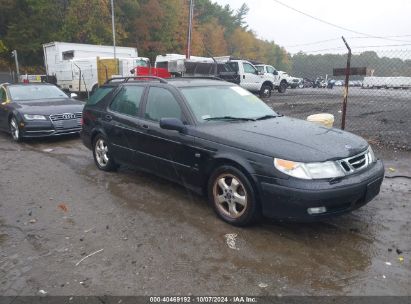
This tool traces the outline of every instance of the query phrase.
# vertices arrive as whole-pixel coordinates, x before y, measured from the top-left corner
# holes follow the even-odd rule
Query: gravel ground
[[[411,90],[362,89],[357,87],[350,87],[347,110],[346,130],[356,133],[365,137],[374,144],[383,148],[407,150],[411,150]],[[324,112],[333,114],[335,117],[335,122],[334,126],[340,127],[341,123],[341,116],[343,89],[342,87],[334,87],[334,89],[315,89],[311,88],[297,89],[288,89],[284,95],[273,91],[271,98],[266,101],[269,104],[277,111],[285,115],[296,117],[304,119],[309,115]]]
[[[266,220],[256,226],[244,229],[232,227],[217,219],[205,199],[188,192],[184,188],[153,176],[123,167],[113,173],[106,173],[96,170],[91,153],[82,145],[78,137],[72,137],[19,144],[12,143],[8,135],[0,134],[0,295],[38,295],[41,289],[49,295],[307,295],[411,295],[410,181],[402,178],[385,179],[380,195],[366,206],[350,214],[330,220],[313,224],[281,223]],[[411,153],[386,151],[377,153],[385,160],[386,168],[395,168],[386,174],[411,174]]]

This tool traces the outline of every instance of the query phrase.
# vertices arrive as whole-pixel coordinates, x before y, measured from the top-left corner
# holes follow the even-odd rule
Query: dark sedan
[[[50,84],[1,84],[0,89],[0,129],[10,133],[15,141],[20,141],[25,138],[53,136],[79,133],[81,129],[82,112],[84,104],[80,101],[69,98],[65,93],[55,86]]]
[[[379,192],[383,178],[384,170],[382,162],[376,159],[371,148],[365,140],[353,134],[332,128],[328,128],[305,121],[279,115],[254,95],[236,85],[222,81],[193,79],[153,79],[149,82],[147,78],[140,81],[126,79],[123,83],[114,85],[110,83],[100,88],[85,107],[83,113],[84,122],[81,134],[84,144],[92,150],[97,167],[102,170],[113,170],[120,164],[127,164],[177,182],[194,191],[207,194],[210,202],[217,214],[226,222],[236,225],[247,225],[263,215],[272,218],[294,220],[316,220],[348,212],[362,206],[374,198]]]

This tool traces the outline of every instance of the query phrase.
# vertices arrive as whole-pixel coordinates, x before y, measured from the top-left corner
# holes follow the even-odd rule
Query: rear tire
[[[21,133],[19,127],[18,121],[17,121],[16,117],[13,116],[10,120],[9,123],[9,129],[12,136],[12,139],[16,142],[21,142],[22,140]]]
[[[217,215],[223,220],[228,223],[235,226],[246,226],[255,222],[261,215],[260,207],[257,200],[255,191],[248,177],[240,170],[235,167],[227,165],[225,165],[216,169],[209,178],[208,185],[208,195],[209,201]]]
[[[95,138],[93,142],[93,155],[95,162],[96,166],[101,170],[106,171],[114,171],[117,167],[117,166],[113,158],[110,154],[108,141],[106,137],[101,134],[100,134],[95,137]]]
[[[271,92],[272,88],[269,84],[263,84],[260,90],[259,95],[262,98],[269,98],[271,96]]]
[[[278,92],[281,93],[285,93],[287,88],[287,83],[285,81],[281,81],[281,82],[278,88]]]

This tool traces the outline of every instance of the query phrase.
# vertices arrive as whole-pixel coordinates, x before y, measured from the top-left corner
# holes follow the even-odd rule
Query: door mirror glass
[[[184,132],[186,128],[182,121],[180,119],[176,118],[161,118],[160,121],[160,127],[163,129],[172,130],[180,132]]]

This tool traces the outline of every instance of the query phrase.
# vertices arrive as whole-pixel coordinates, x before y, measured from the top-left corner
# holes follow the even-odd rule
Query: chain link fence
[[[351,67],[365,67],[370,69],[371,76],[350,75],[346,123],[346,130],[362,136],[372,144],[381,148],[411,150],[411,50],[401,51],[360,52],[353,52]],[[307,55],[294,61],[291,76],[299,78],[299,84],[295,89],[289,88],[283,95],[274,91],[268,102],[276,111],[285,115],[304,119],[311,114],[322,113],[334,114],[335,120],[334,126],[340,128],[341,124],[344,89],[344,77],[333,77],[333,68],[346,68],[347,55],[331,55],[313,56]]]

